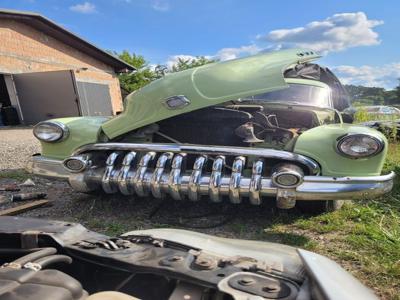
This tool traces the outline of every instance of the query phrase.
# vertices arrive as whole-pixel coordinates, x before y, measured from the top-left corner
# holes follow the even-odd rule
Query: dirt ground
[[[36,209],[25,213],[20,216],[27,216],[78,222],[92,229],[112,234],[118,234],[125,230],[130,230],[160,227],[175,227],[191,229],[227,237],[258,238],[265,229],[283,214],[286,220],[288,212],[277,211],[271,204],[257,207],[246,204],[236,206],[210,203],[206,200],[198,202],[180,201],[174,201],[169,199],[159,200],[151,198],[140,198],[101,194],[95,195],[90,195],[74,192],[66,182],[49,180],[27,174],[23,169],[31,155],[40,151],[40,145],[33,136],[31,129],[13,129],[11,130],[0,130],[1,151],[0,170],[3,174],[0,178],[0,185],[15,184],[20,184],[30,177],[35,183],[35,187],[21,187],[21,192],[43,192],[47,194],[47,199],[51,201],[51,206]],[[0,192],[0,208],[8,208],[18,204],[9,202],[12,192]],[[290,212],[289,217],[294,220],[299,216],[296,212]]]

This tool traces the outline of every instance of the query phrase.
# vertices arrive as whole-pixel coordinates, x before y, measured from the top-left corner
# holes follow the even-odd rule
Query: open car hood
[[[215,105],[231,100],[285,88],[287,84],[284,79],[283,73],[290,65],[311,61],[321,56],[311,50],[297,49],[291,49],[282,51],[271,52],[234,60],[209,64],[200,67],[166,75],[128,96],[125,101],[125,109],[122,114],[106,122],[102,126],[103,131],[110,139],[130,131],[180,114]],[[172,110],[166,103],[167,99],[175,96],[183,96],[189,101],[183,106]]]

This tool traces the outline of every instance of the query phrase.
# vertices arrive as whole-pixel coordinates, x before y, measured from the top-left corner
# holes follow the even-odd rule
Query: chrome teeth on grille
[[[95,164],[83,173],[72,173],[70,177],[70,184],[76,189],[82,191],[93,190],[100,186],[105,192],[110,194],[120,192],[125,195],[137,195],[142,197],[151,195],[157,198],[162,198],[168,195],[177,200],[182,200],[186,198],[192,201],[198,201],[201,196],[206,196],[214,202],[221,202],[224,196],[228,197],[232,203],[241,203],[243,197],[248,197],[251,204],[260,205],[264,196],[275,196],[278,188],[272,183],[271,178],[263,177],[264,159],[255,159],[252,165],[251,176],[243,175],[246,164],[245,156],[234,156],[232,166],[226,166],[226,157],[222,155],[212,155],[200,154],[195,157],[194,164],[186,169],[187,153],[166,152],[158,154],[154,151],[143,152],[131,151],[115,151],[108,155],[105,168]],[[212,165],[211,172],[206,170],[206,165]]]
[[[162,153],[158,158],[154,168],[150,169],[149,165],[154,163],[157,154],[153,151],[143,154],[138,162],[134,163],[138,156],[135,151],[130,152],[114,152],[109,155],[106,161],[106,165],[101,180],[101,187],[107,193],[113,193],[120,192],[125,195],[131,195],[146,196],[151,195],[157,198],[163,198],[168,193],[174,200],[181,200],[187,198],[192,201],[198,201],[201,195],[208,196],[214,202],[221,202],[223,196],[228,196],[232,203],[240,203],[243,196],[248,196],[253,204],[261,204],[261,184],[263,163],[260,159],[254,163],[251,178],[242,177],[246,159],[242,156],[235,157],[231,169],[230,177],[224,174],[226,157],[221,155],[211,158],[206,155],[201,155],[196,158],[190,175],[183,168],[187,155],[183,153],[174,154],[170,152]],[[206,175],[204,171],[206,162],[212,159],[212,172]],[[118,159],[123,160],[119,168],[115,167]]]

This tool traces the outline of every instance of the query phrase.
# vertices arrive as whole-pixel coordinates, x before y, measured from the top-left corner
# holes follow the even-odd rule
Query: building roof
[[[33,12],[19,11],[14,10],[0,9],[0,18],[13,19],[24,23],[34,28],[47,34],[48,35],[65,43],[76,49],[77,49],[106,64],[113,67],[116,72],[130,71],[135,70],[135,68],[117,57],[101,49],[80,37],[41,15]]]

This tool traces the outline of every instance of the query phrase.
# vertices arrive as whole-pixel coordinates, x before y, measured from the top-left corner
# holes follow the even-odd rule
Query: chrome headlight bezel
[[[33,131],[34,136],[39,140],[44,142],[53,143],[62,141],[66,139],[69,135],[69,131],[68,127],[64,124],[60,122],[56,121],[43,121],[45,122],[40,122],[34,126]],[[53,132],[57,135],[56,136],[49,138],[44,138],[39,131],[42,126],[46,126],[52,128],[56,131],[59,131],[57,132]]]
[[[382,138],[366,134],[351,133],[343,136],[337,139],[336,146],[336,151],[341,155],[348,158],[354,159],[358,159],[369,158],[375,156],[384,150],[385,144]],[[343,150],[342,145],[343,147],[343,144],[351,139],[358,139],[361,138],[367,138],[376,143],[376,150],[372,152],[365,154],[351,154]]]

